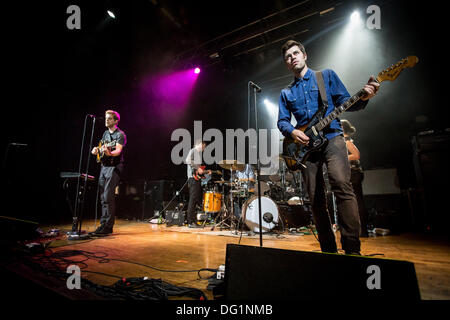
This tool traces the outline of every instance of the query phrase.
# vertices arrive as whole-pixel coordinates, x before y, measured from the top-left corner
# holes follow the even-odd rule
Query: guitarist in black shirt
[[[101,169],[99,179],[99,188],[102,210],[102,215],[100,221],[100,226],[91,234],[98,235],[107,235],[112,233],[115,220],[115,190],[120,181],[120,174],[122,173],[124,166],[123,150],[126,143],[126,136],[124,132],[117,127],[120,117],[118,112],[109,109],[105,113],[105,125],[107,129],[104,133],[99,146],[92,149],[91,153],[97,156],[97,158],[101,163]]]

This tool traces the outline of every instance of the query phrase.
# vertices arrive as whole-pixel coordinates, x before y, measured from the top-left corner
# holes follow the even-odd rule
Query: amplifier
[[[166,224],[167,226],[171,226],[175,225],[182,226],[184,225],[185,217],[185,212],[183,211],[172,210],[170,211],[166,211],[165,216]]]

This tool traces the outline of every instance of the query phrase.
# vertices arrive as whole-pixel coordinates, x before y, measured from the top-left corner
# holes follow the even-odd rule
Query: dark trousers
[[[189,178],[188,180],[189,200],[187,212],[187,223],[189,224],[193,223],[197,221],[196,214],[197,213],[196,206],[202,204],[202,195],[201,182],[200,180],[196,180],[193,178]]]
[[[100,221],[100,228],[103,229],[112,231],[114,225],[115,219],[116,210],[115,197],[115,188],[119,185],[120,179],[120,174],[123,170],[123,166],[124,165],[120,164],[116,166],[104,166],[102,165],[100,173],[99,182],[99,188],[102,211],[102,215]]]
[[[364,173],[359,170],[351,170],[351,181],[353,188],[357,200],[361,229],[361,235],[367,235],[368,233],[367,227],[368,223],[368,214],[365,205],[363,197],[362,183],[364,178]]]
[[[350,168],[345,141],[342,136],[337,136],[326,143],[326,145],[318,152],[312,153],[309,157],[306,163],[307,168],[303,172],[303,176],[312,206],[313,216],[317,231],[322,252],[337,252],[337,247],[327,207],[326,188],[322,168],[324,162],[327,167],[329,181],[332,191],[335,195],[340,226],[341,240],[342,248],[348,252],[360,252],[360,241],[359,239],[360,227],[357,202],[350,180]]]

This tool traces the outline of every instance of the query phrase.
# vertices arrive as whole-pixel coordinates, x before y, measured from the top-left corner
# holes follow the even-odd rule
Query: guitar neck
[[[340,115],[352,106],[357,102],[365,95],[365,91],[362,89],[359,91],[344,103],[338,107],[337,107],[328,115],[322,119],[314,126],[316,130],[321,131]]]

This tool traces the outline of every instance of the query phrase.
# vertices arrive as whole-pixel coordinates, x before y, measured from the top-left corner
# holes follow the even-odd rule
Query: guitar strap
[[[328,103],[326,91],[322,72],[320,71],[316,71],[315,73],[320,95],[322,102],[321,106],[319,106],[319,112],[320,118],[323,118],[325,114],[328,107]]]

